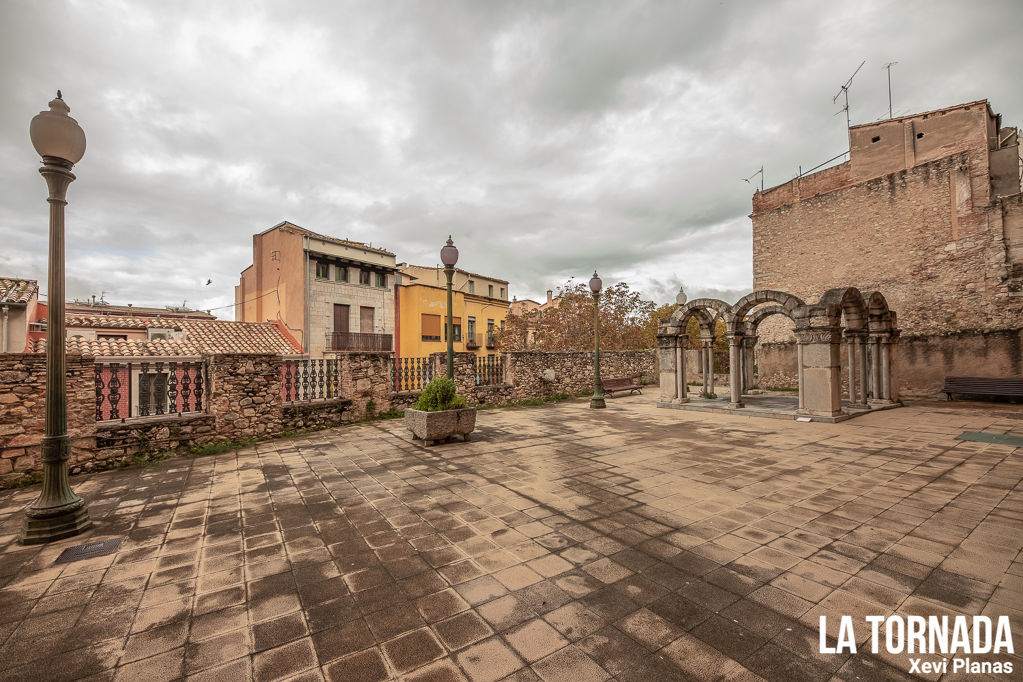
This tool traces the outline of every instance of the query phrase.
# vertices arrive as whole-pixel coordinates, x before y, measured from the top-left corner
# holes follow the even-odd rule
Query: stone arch
[[[867,305],[863,294],[855,287],[831,289],[824,294],[817,305],[827,307],[828,315],[833,316],[836,324],[840,324],[843,313],[846,320],[846,330],[862,331],[866,329],[868,318]]]
[[[701,328],[700,360],[706,393],[713,394],[712,348],[707,348],[719,318],[724,321],[729,344],[731,375],[729,408],[742,408],[742,392],[752,384],[752,351],[762,320],[777,314],[788,316],[795,325],[799,379],[799,413],[830,419],[842,414],[840,388],[843,330],[852,373],[859,373],[859,393],[855,391],[854,376],[850,375],[849,398],[854,407],[865,409],[894,403],[893,354],[897,337],[896,316],[881,293],[872,291],[866,297],[857,287],[841,287],[826,291],[816,303],[808,304],[798,297],[778,290],[754,291],[730,306],[719,299],[696,299],[679,308],[671,317],[660,321],[658,337],[661,355],[661,404],[688,402],[685,380],[684,340],[689,319],[696,318]],[[812,389],[804,394],[805,384]]]
[[[748,294],[735,303],[730,309],[735,320],[742,320],[752,309],[765,303],[773,302],[786,309],[789,317],[795,319],[798,311],[807,306],[800,298],[782,291],[772,290],[760,290]]]

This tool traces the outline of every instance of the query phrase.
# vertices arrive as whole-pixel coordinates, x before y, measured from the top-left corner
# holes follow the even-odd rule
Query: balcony
[[[496,347],[495,336],[493,332],[487,332],[486,339],[486,348],[490,349],[494,349]]]
[[[326,337],[327,350],[336,351],[391,351],[393,347],[393,339],[391,335],[385,334],[342,332],[327,332]]]
[[[475,350],[479,349],[482,345],[483,334],[471,334],[467,336],[465,347],[466,347],[466,350]]]

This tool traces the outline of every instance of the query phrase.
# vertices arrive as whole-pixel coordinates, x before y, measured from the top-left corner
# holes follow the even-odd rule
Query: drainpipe
[[[8,351],[8,324],[9,306],[5,305],[2,308],[2,332],[0,332],[0,352],[7,353]]]
[[[311,350],[309,331],[309,305],[310,288],[309,265],[309,236],[303,236],[304,256],[304,282],[305,282],[303,340],[304,351],[308,355]]]

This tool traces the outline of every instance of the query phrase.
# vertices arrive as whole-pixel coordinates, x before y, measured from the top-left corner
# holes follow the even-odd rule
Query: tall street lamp
[[[599,341],[599,302],[602,286],[602,282],[595,270],[593,276],[589,282],[589,287],[592,293],[594,301],[594,332],[595,344],[594,367],[594,393],[590,402],[590,408],[605,408],[606,406],[602,385],[600,372]]]
[[[86,144],[85,132],[69,114],[70,109],[57,91],[57,98],[49,102],[49,111],[41,111],[30,123],[30,138],[37,153],[42,157],[43,165],[39,171],[46,181],[49,192],[48,202],[50,206],[46,365],[45,432],[41,449],[43,473],[42,490],[37,500],[27,509],[20,539],[21,544],[37,544],[77,535],[92,526],[84,500],[72,491],[68,481],[68,462],[70,455],[70,440],[67,432],[65,335],[64,214],[67,187],[76,178],[71,169],[84,155]]]
[[[454,268],[458,258],[458,252],[450,235],[445,245],[440,252],[441,262],[445,265],[444,270],[447,282],[447,318],[446,322],[447,338],[447,378],[454,380],[454,365],[452,299],[452,283]]]

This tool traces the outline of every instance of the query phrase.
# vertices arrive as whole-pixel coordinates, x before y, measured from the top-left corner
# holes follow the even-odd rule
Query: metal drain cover
[[[1018,447],[1023,446],[1023,437],[1004,434],[994,434],[979,432],[965,432],[955,438],[958,440],[996,444],[1015,446]]]
[[[117,550],[124,538],[123,537],[109,539],[104,541],[66,548],[55,561],[55,563],[66,563],[107,555],[112,553]]]

